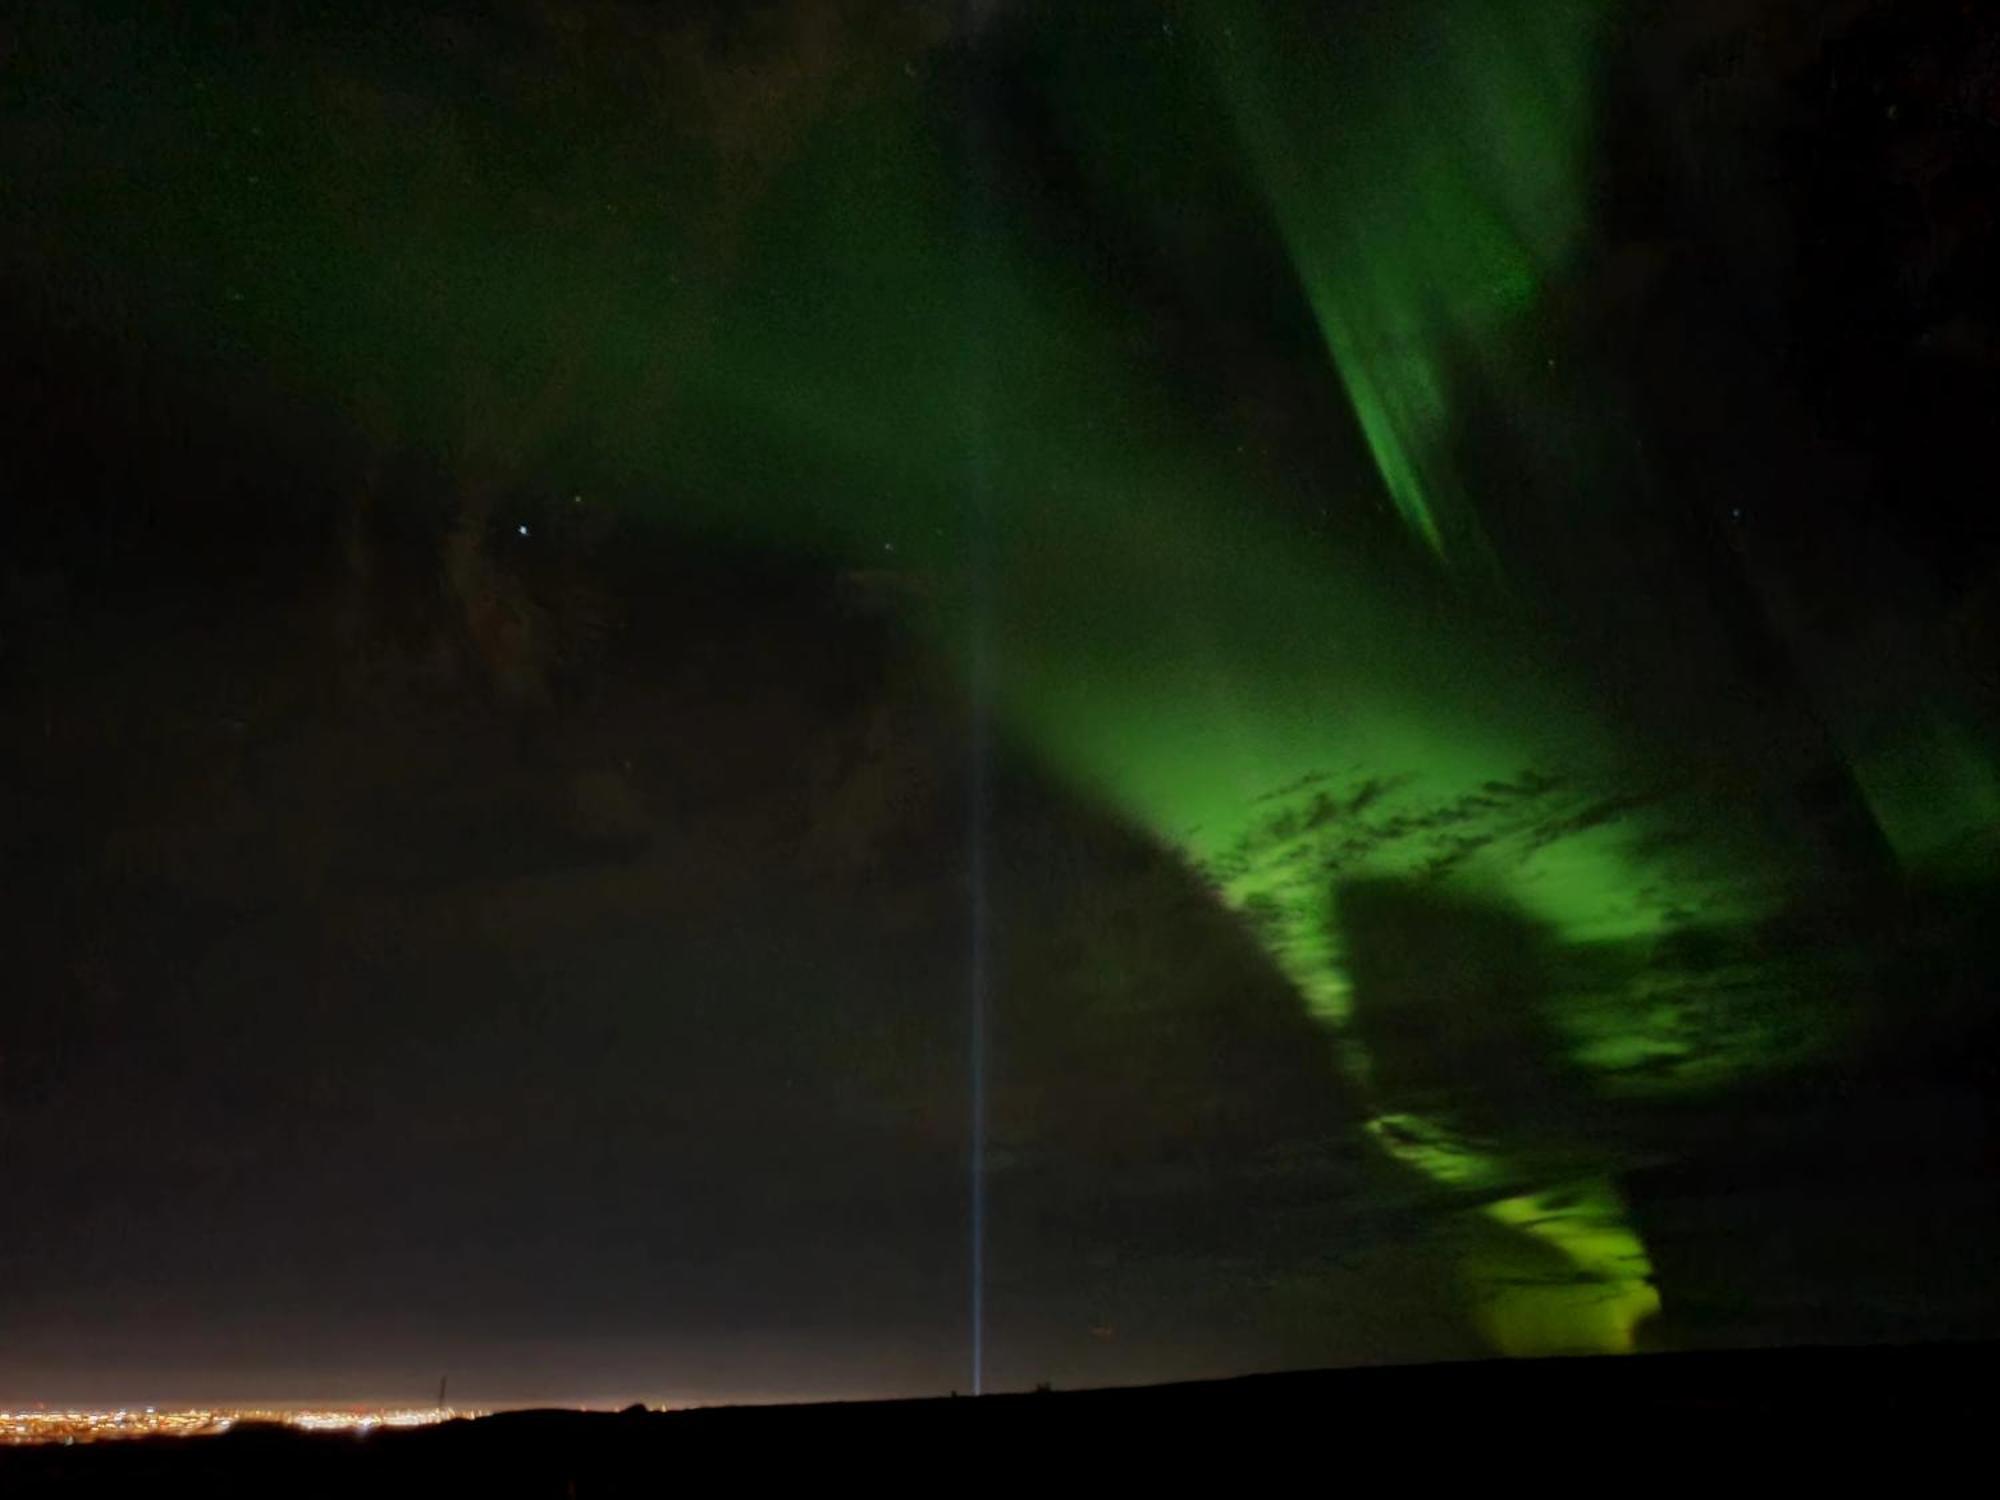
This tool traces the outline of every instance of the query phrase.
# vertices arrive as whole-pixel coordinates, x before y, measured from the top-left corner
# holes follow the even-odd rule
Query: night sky
[[[50,5],[0,24],[0,871],[0,1403],[420,1401],[447,1371],[463,1403],[690,1401],[1063,1387],[1333,1364],[1995,1336],[1990,1095],[2000,963],[2000,542],[1985,435],[2000,392],[2000,25],[1949,0],[1268,0]]]

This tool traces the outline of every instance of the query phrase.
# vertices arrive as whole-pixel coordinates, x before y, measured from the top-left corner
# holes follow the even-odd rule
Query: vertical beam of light
[[[959,291],[964,303],[963,388],[959,419],[963,423],[965,546],[970,597],[967,630],[970,721],[968,778],[969,912],[969,1224],[971,1392],[975,1397],[984,1394],[986,1363],[986,1319],[989,946],[988,829],[990,813],[992,662],[992,486],[988,451],[987,316],[977,279],[969,277]],[[961,214],[968,243],[979,244],[992,233],[985,103],[975,75],[969,87]]]
[[[975,448],[966,481],[971,520],[972,615],[970,625],[970,739],[968,777],[969,896],[969,956],[968,1001],[970,1009],[969,1170],[970,1218],[969,1224],[971,1384],[974,1396],[984,1393],[986,1314],[987,1190],[986,1171],[988,1115],[987,1083],[989,982],[989,849],[992,661],[990,581],[984,536],[988,499],[985,476]]]
[[[990,800],[990,712],[985,701],[990,670],[988,632],[975,622],[973,647],[972,712],[968,799],[970,885],[968,1002],[970,1007],[969,1172],[970,1357],[972,1394],[984,1394],[986,1315],[987,1192],[986,1171],[988,1115],[987,1064],[989,937],[988,902],[988,824]],[[977,505],[980,480],[975,473],[969,482]]]

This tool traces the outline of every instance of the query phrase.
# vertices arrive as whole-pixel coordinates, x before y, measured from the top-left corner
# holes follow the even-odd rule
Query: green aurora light
[[[1356,475],[1337,537],[1311,529],[1227,443],[1192,423],[1161,373],[1131,353],[1133,313],[976,170],[943,68],[873,77],[822,120],[733,235],[704,176],[607,104],[599,138],[548,143],[531,100],[411,100],[384,61],[372,79],[281,63],[249,49],[167,43],[143,26],[106,35],[101,111],[69,124],[122,170],[75,182],[28,136],[16,179],[42,189],[52,245],[91,244],[107,296],[154,309],[164,338],[281,377],[315,400],[373,405],[402,433],[475,469],[492,451],[595,492],[654,497],[682,523],[924,580],[908,620],[951,662],[985,641],[999,721],[1047,765],[1181,852],[1256,933],[1371,1100],[1382,1148],[1503,1232],[1467,1251],[1468,1294],[1495,1347],[1512,1352],[1623,1348],[1658,1305],[1643,1247],[1618,1206],[1618,1148],[1584,1139],[1552,1149],[1473,1131],[1394,1089],[1366,1044],[1337,890],[1372,880],[1452,892],[1518,913],[1564,956],[1547,1003],[1552,1030],[1606,1094],[1695,1090],[1793,1061],[1837,1040],[1794,971],[1751,956],[1707,989],[1660,956],[1691,933],[1727,944],[1820,877],[1815,850],[1774,840],[1715,780],[1599,702],[1570,642],[1508,606],[1476,480],[1452,453],[1465,381],[1508,390],[1541,298],[1585,247],[1596,60],[1607,0],[1440,0],[1343,19],[1338,49],[1304,19],[1232,0],[1176,8],[1188,38],[1127,94],[1214,103],[1213,129],[1270,212],[1378,473]],[[453,377],[487,369],[493,393],[561,384],[561,419],[504,442],[515,408]],[[1944,814],[1922,796],[1931,845],[1993,809]],[[1385,491],[1407,534],[1369,529]],[[975,463],[992,515],[977,519],[965,499]],[[186,138],[212,143],[192,172]],[[1970,744],[1971,780],[1992,769]]]

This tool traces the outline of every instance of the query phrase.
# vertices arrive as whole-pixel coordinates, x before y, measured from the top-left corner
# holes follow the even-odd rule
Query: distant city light
[[[194,1409],[178,1411],[120,1409],[116,1411],[0,1412],[0,1447],[45,1443],[69,1444],[164,1436],[212,1436],[222,1434],[239,1424],[252,1422],[287,1426],[308,1431],[351,1431],[359,1436],[379,1428],[414,1428],[486,1413],[441,1407],[377,1410]]]

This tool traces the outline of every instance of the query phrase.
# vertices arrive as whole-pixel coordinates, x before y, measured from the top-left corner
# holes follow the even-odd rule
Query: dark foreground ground
[[[1135,1389],[675,1412],[517,1411],[425,1429],[350,1436],[240,1427],[223,1437],[0,1450],[0,1493],[473,1495],[604,1497],[805,1481],[823,1487],[910,1490],[1067,1489],[1171,1477],[1181,1486],[1234,1493],[1283,1493],[1306,1485],[1375,1494],[1451,1483],[1508,1488],[1720,1483],[1838,1477],[1857,1488],[1877,1476],[1919,1494],[1959,1477],[1991,1431],[1990,1343],[1902,1349],[1767,1351],[1307,1372]]]

